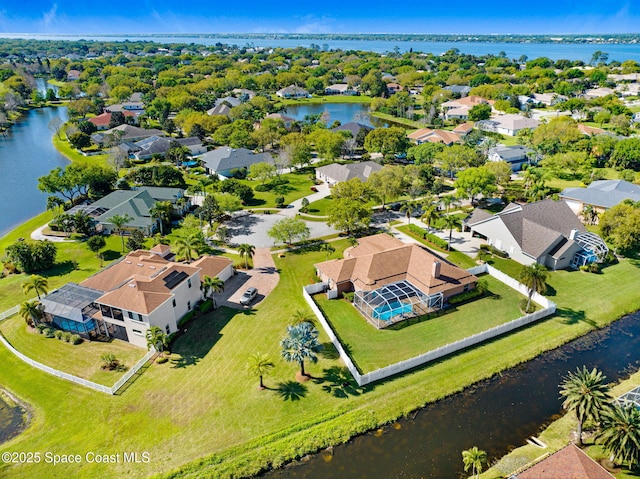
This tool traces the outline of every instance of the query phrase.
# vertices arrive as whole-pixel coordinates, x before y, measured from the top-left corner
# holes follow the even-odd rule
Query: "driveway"
[[[269,248],[257,248],[253,260],[254,268],[248,271],[240,270],[225,283],[225,291],[215,297],[218,305],[222,305],[236,309],[243,309],[247,308],[239,303],[242,294],[250,287],[255,287],[258,291],[258,295],[248,307],[254,307],[269,295],[275,288],[279,281],[279,276]]]

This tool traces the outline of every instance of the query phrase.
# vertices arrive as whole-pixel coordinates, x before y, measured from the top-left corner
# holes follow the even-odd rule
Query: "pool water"
[[[406,313],[410,313],[412,310],[412,304],[405,304],[398,302],[393,303],[385,304],[373,310],[372,318],[383,320],[388,322],[392,317]]]

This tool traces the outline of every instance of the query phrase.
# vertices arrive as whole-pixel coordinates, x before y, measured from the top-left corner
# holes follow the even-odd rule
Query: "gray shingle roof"
[[[566,188],[560,195],[561,198],[574,199],[579,200],[583,203],[606,208],[612,207],[627,199],[634,201],[640,201],[640,186],[628,182],[623,180],[602,180],[591,183],[587,188]]]
[[[514,146],[500,146],[493,148],[489,150],[489,154],[496,154],[506,162],[513,162],[522,161],[527,159],[527,154],[533,152],[533,150],[527,147],[519,145]]]
[[[212,171],[223,171],[238,168],[248,167],[253,164],[261,162],[273,162],[272,156],[267,153],[257,154],[245,148],[239,148],[233,149],[229,147],[222,147],[208,152],[201,156],[201,160],[205,166]]]
[[[366,161],[357,163],[343,165],[335,163],[317,168],[316,171],[336,182],[343,182],[354,178],[358,178],[364,182],[368,179],[371,173],[382,170],[382,166],[372,161]]]
[[[332,129],[332,131],[347,131],[351,132],[353,138],[356,138],[358,134],[361,130],[366,130],[364,131],[368,132],[374,129],[373,128],[356,122],[348,122]]]

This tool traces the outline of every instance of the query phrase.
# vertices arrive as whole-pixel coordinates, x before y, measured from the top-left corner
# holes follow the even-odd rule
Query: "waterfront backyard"
[[[77,386],[35,370],[1,347],[0,360],[5,366],[0,371],[0,382],[35,410],[33,423],[23,434],[6,445],[7,450],[55,450],[115,452],[119,450],[150,451],[152,461],[148,464],[107,464],[59,465],[59,475],[81,477],[145,477],[159,471],[181,470],[169,477],[201,477],[207,474],[217,477],[245,476],[330,445],[346,441],[351,436],[382,424],[485,378],[609,322],[627,310],[640,309],[640,299],[637,264],[627,260],[605,269],[601,276],[579,272],[562,272],[551,274],[552,299],[558,303],[559,314],[536,325],[379,384],[358,389],[321,332],[320,339],[327,346],[318,363],[306,365],[313,379],[301,385],[293,380],[298,366],[280,360],[279,344],[295,310],[306,308],[300,289],[314,279],[313,264],[326,259],[323,251],[297,251],[275,259],[281,280],[274,292],[254,310],[237,311],[221,308],[190,325],[186,334],[175,344],[169,363],[152,365],[119,395],[112,397]],[[257,390],[257,380],[245,372],[247,357],[256,352],[267,353],[277,366],[265,380],[268,390]],[[29,464],[16,469],[0,469],[0,473],[36,477],[44,476],[49,469],[44,464]],[[340,257],[348,242],[343,240],[332,243],[336,250],[333,257]],[[86,432],[87,416],[76,411],[89,412],[92,422],[91,433]]]

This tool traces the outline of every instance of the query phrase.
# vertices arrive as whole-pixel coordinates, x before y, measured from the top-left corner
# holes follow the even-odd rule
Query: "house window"
[[[192,286],[191,280],[189,277],[188,282],[188,288],[191,288]]]
[[[132,312],[130,311],[127,312],[128,314],[129,319],[134,319],[134,316]]]
[[[103,316],[111,318],[112,317],[111,312],[111,308],[105,305],[102,305],[101,303],[100,308],[101,312]]]
[[[143,321],[143,316],[140,314],[138,314],[138,321],[142,321],[141,322]]]
[[[165,327],[166,333],[169,334],[170,334],[170,326],[167,324]]]
[[[191,303],[189,300],[187,303],[187,309],[190,310],[191,310]]]
[[[463,290],[463,292],[466,292],[470,290],[470,284],[465,284]]]
[[[172,304],[175,309],[176,306],[176,302],[175,297],[172,301]]]
[[[111,308],[112,315],[113,319],[119,320],[120,321],[124,321],[123,313],[121,309],[115,308]]]
[[[142,331],[135,329],[132,330],[133,334],[135,334],[139,336],[143,336],[143,335]]]

